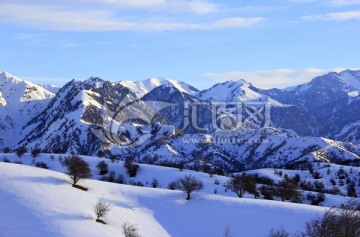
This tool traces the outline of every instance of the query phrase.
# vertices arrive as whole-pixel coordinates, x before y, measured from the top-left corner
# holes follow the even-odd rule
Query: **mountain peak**
[[[54,94],[43,88],[30,82],[25,81],[13,76],[6,72],[0,70],[0,142],[0,146],[15,146],[21,132],[23,126],[31,119],[36,116],[45,109],[50,100],[54,97]]]
[[[327,74],[314,78],[310,83],[314,82],[315,84],[319,82],[323,84],[325,84],[333,82],[340,83],[341,87],[344,92],[349,92],[355,90],[356,90],[360,91],[360,70],[352,70],[348,69],[338,73],[336,72],[330,72]]]
[[[212,101],[227,102],[269,102],[273,104],[280,105],[277,101],[273,100],[266,95],[261,94],[258,90],[249,83],[243,79],[233,80],[219,83],[208,89],[200,92],[197,97],[202,100]]]
[[[248,82],[244,79],[234,79],[236,80],[232,80],[228,81],[231,82],[244,85],[250,85],[252,84]]]
[[[9,81],[9,80],[13,83],[19,84],[18,83],[24,82],[24,81],[4,71],[1,71],[0,69],[0,81],[2,82]]]
[[[104,80],[98,77],[91,77],[89,78],[85,80],[84,79],[84,83],[90,85],[98,85],[103,83],[104,81]]]
[[[184,82],[179,81],[170,79],[152,77],[152,78],[147,79],[142,81],[120,81],[119,83],[125,87],[129,88],[131,90],[139,96],[137,97],[141,97],[148,93],[154,89],[160,86],[167,85],[173,86],[174,87],[182,93],[193,94],[197,93],[199,90],[191,86]]]

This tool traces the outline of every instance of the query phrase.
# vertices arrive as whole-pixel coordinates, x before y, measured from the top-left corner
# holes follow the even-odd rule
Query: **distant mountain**
[[[142,81],[135,81],[137,82],[129,81],[120,81],[119,83],[125,87],[129,88],[132,92],[133,92],[140,98],[154,89],[160,86],[171,86],[183,93],[192,94],[194,94],[199,91],[199,90],[194,87],[191,86],[186,83],[175,80],[160,78],[149,78],[149,79]]]
[[[98,78],[90,78],[84,81],[71,81],[57,91],[56,95],[39,86],[23,81],[3,72],[1,74],[0,107],[0,128],[2,132],[0,138],[0,147],[9,146],[13,148],[22,145],[31,148],[38,147],[48,152],[94,154],[101,150],[109,154],[116,154],[123,158],[128,156],[135,157],[141,162],[174,166],[179,165],[194,169],[203,165],[230,171],[267,167],[281,167],[316,161],[342,163],[347,161],[360,159],[360,124],[360,99],[359,95],[360,83],[360,71],[347,71],[339,73],[331,73],[314,78],[311,82],[291,88],[263,90],[255,87],[243,80],[220,83],[206,90],[200,91],[185,83],[172,80],[153,78],[140,82],[111,82]],[[267,123],[263,112],[269,107]],[[243,119],[242,123],[236,120],[237,116]],[[213,102],[220,102],[215,107]],[[260,119],[263,123],[256,124]]]
[[[264,93],[263,95],[258,89],[254,87],[249,83],[242,79],[237,81],[229,81],[222,83],[217,84],[210,88],[202,91],[197,94],[197,98],[200,100],[209,101],[232,102],[268,102],[274,105],[282,105]]]
[[[302,135],[313,136],[320,136],[332,138],[336,137],[346,125],[352,124],[360,119],[360,71],[355,71],[347,70],[340,73],[332,72],[322,76],[317,77],[308,83],[290,88],[282,89],[258,90],[263,94],[267,95],[281,103],[292,105],[298,109],[288,107],[276,115],[279,116],[286,114],[286,118],[294,118],[302,113],[304,119],[295,124],[291,123],[281,123],[279,119],[275,116],[273,120],[276,126],[292,129]],[[298,127],[308,127],[303,131]],[[293,114],[290,110],[298,110]],[[275,115],[277,109],[275,108]]]
[[[344,98],[349,99],[359,96],[360,86],[360,71],[355,71],[347,70],[339,73],[331,72],[325,75],[316,77],[308,83],[284,89],[258,90],[260,92],[269,96],[283,103],[295,105],[304,108],[308,111],[313,111],[320,107],[337,101]]]
[[[8,146],[12,147],[16,146],[22,132],[22,127],[30,120],[35,117],[45,109],[47,105],[54,96],[54,94],[39,86],[30,82],[25,81],[13,76],[7,72],[0,71],[0,147]]]

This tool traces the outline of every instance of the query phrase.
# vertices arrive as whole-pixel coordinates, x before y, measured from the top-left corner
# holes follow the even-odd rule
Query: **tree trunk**
[[[187,191],[187,196],[186,200],[190,200],[190,194],[192,193],[188,192]]]

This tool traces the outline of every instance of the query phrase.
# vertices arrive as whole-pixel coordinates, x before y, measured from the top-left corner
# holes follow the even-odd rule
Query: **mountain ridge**
[[[243,80],[219,83],[206,90],[200,91],[185,83],[172,80],[152,78],[143,83],[111,82],[95,77],[82,81],[71,80],[54,95],[49,92],[49,97],[39,101],[45,101],[40,110],[23,123],[12,143],[0,143],[0,147],[10,146],[14,149],[19,146],[36,147],[49,152],[95,154],[99,151],[105,151],[108,155],[117,154],[123,157],[134,156],[141,162],[167,165],[175,163],[194,168],[198,163],[207,163],[214,168],[220,168],[224,170],[239,170],[272,166],[281,167],[304,161],[341,162],[360,159],[360,138],[353,131],[358,129],[360,106],[359,96],[355,93],[357,81],[360,81],[360,71],[345,71],[341,73],[330,73],[316,78],[307,84],[298,86],[292,89],[277,89],[263,90],[255,87]],[[231,107],[219,112],[215,122],[213,102],[242,105],[242,116],[249,116],[249,111],[255,114],[252,119],[242,123],[232,120]],[[256,128],[256,119],[263,119],[254,106],[271,104],[271,123],[262,129]],[[142,116],[152,115],[154,111],[149,105],[153,103],[168,103],[166,107],[156,109],[156,116],[147,121],[142,121]],[[121,144],[137,139],[142,139],[145,134],[147,141],[137,140],[138,147],[124,148]],[[134,118],[128,117],[126,121],[118,120],[120,115],[127,111],[132,111]],[[221,131],[229,125],[237,127],[237,131]],[[117,131],[107,131],[112,123],[116,124]],[[230,144],[218,142],[223,139],[238,141]],[[350,116],[343,116],[347,109],[351,110]],[[0,101],[5,96],[2,90]],[[95,130],[100,133],[94,135]]]

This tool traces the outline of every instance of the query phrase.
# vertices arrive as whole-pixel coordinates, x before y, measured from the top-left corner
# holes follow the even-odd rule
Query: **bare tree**
[[[232,231],[230,226],[226,226],[224,229],[222,237],[234,237],[233,231]]]
[[[140,167],[139,165],[134,163],[134,159],[130,157],[128,157],[125,159],[124,166],[127,170],[127,172],[129,175],[129,177],[136,177],[137,174]]]
[[[26,153],[27,152],[27,148],[24,146],[19,147],[16,151],[16,155],[19,157],[20,157]]]
[[[107,165],[105,161],[101,161],[97,164],[96,168],[98,169],[100,175],[103,175],[108,173],[108,163]]]
[[[335,211],[335,209],[331,209],[327,211],[326,211],[324,215],[321,217],[316,218],[310,221],[306,222],[305,227],[305,231],[302,236],[313,237],[327,237],[332,236],[333,230],[336,224],[336,218],[333,218],[336,216]]]
[[[4,147],[3,150],[4,153],[8,153],[12,151],[11,150],[9,147]]]
[[[100,200],[99,200],[95,206],[94,209],[94,211],[96,215],[96,221],[99,222],[106,224],[105,223],[105,222],[101,220],[101,218],[105,218],[107,215],[111,210],[111,209],[110,205]]]
[[[257,195],[256,184],[254,180],[251,176],[246,175],[246,173],[242,173],[241,175],[236,175],[232,178],[227,181],[224,186],[228,189],[237,194],[239,198],[242,198],[246,192],[253,193],[251,194]]]
[[[276,195],[281,198],[282,201],[293,199],[297,199],[300,195],[300,194],[297,189],[297,186],[294,184],[285,179],[281,180],[283,181],[280,181],[275,190]]]
[[[133,224],[125,223],[122,225],[123,233],[125,236],[126,237],[140,237],[139,233],[138,235],[138,230],[136,226]]]
[[[82,179],[86,179],[92,177],[91,172],[88,163],[86,162],[78,156],[74,155],[72,155],[67,157],[62,161],[62,165],[67,168],[67,173],[69,176],[73,187],[76,187],[77,183]]]
[[[360,214],[359,203],[355,200],[350,200],[349,202],[341,206],[341,208],[332,208],[325,212],[323,216],[310,221],[306,223],[305,231],[302,236],[311,237],[360,237]]]
[[[355,200],[357,199],[352,199],[347,203],[342,205],[340,209],[337,209],[338,217],[338,224],[339,236],[350,237],[359,237],[360,235],[360,205],[358,201]]]
[[[41,150],[39,148],[35,148],[31,150],[31,154],[33,158],[34,158],[40,155]]]
[[[197,180],[193,175],[189,174],[190,175],[185,175],[184,177],[177,180],[173,183],[176,189],[179,189],[186,192],[187,194],[187,198],[185,199],[190,200],[191,198],[191,196],[190,196],[193,191],[201,190],[203,188],[203,184],[201,180]]]

